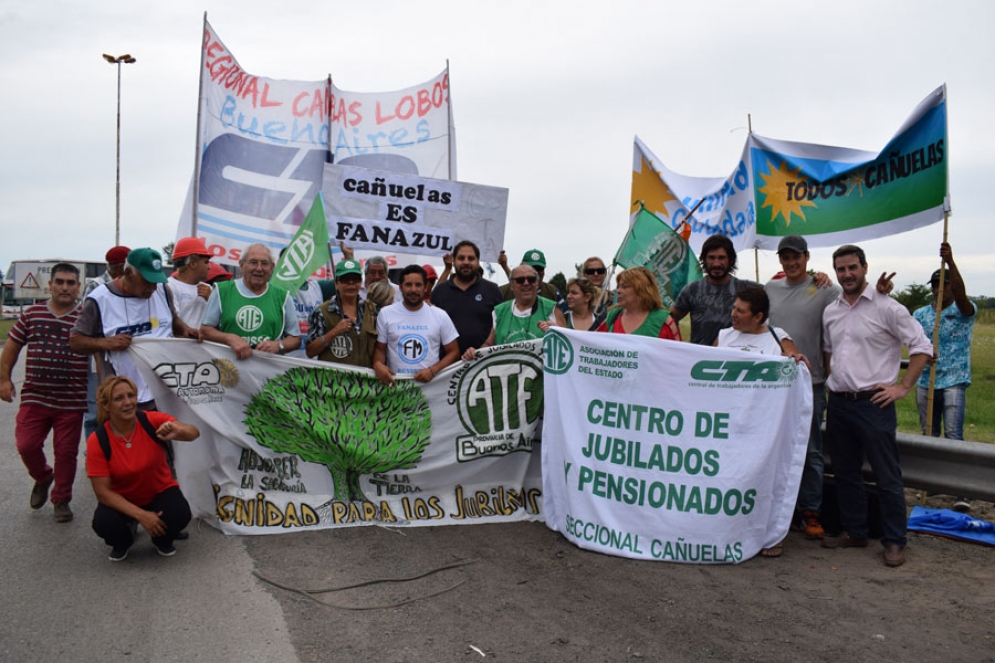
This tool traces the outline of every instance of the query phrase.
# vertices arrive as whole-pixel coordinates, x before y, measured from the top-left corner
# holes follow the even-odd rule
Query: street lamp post
[[[116,134],[117,138],[116,145],[116,208],[115,231],[115,246],[120,245],[120,152],[121,134],[120,130],[121,110],[121,64],[128,64],[135,63],[137,59],[128,54],[124,54],[116,57],[103,53],[103,57],[108,63],[117,65],[117,121]]]

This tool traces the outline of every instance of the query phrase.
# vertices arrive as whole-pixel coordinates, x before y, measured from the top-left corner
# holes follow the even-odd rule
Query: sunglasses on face
[[[516,277],[512,279],[516,284],[521,285],[527,283],[531,284],[535,284],[538,280],[536,276],[525,276],[521,277]]]
[[[586,268],[583,272],[587,275],[601,275],[606,274],[606,270],[605,266],[600,268]]]

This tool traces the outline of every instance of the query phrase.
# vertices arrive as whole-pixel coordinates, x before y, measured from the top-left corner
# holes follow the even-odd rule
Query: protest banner
[[[686,241],[665,222],[654,214],[641,207],[632,217],[629,230],[614,258],[615,263],[626,268],[641,266],[648,268],[655,276],[663,305],[669,308],[685,285],[702,278],[700,263]]]
[[[688,242],[695,252],[699,252],[703,241],[713,234],[724,234],[731,239],[737,251],[753,247],[755,232],[755,215],[749,153],[745,147],[741,160],[729,176],[709,178],[684,176],[668,169],[637,136],[634,143],[632,183],[630,203],[634,206],[640,203],[649,211],[670,224],[671,228],[676,229],[688,219],[691,230]],[[701,202],[690,221],[687,214]]]
[[[193,178],[178,225],[177,237],[196,235],[204,238],[218,262],[236,263],[245,247],[258,241],[278,251],[289,243],[321,187],[324,164],[332,160],[446,178],[454,176],[454,141],[451,123],[448,70],[422,84],[397,91],[354,94],[335,87],[329,78],[317,81],[295,81],[272,79],[245,72],[205,18],[198,118],[197,152]]]
[[[774,250],[782,237],[789,234],[804,234],[810,247],[832,247],[905,232],[942,220],[945,209],[949,209],[945,86],[941,86],[923,100],[884,148],[878,153],[835,147],[776,140],[752,134],[748,141],[755,190],[757,247]]]
[[[228,534],[265,534],[334,527],[379,524],[402,526],[463,524],[541,519],[542,500],[539,453],[535,453],[542,410],[543,378],[540,340],[482,349],[478,360],[450,365],[426,385],[399,378],[395,387],[383,387],[369,370],[259,353],[238,361],[227,346],[176,339],[153,341],[135,339],[128,351],[151,388],[159,409],[199,428],[202,435],[195,442],[176,444],[176,474],[194,514]]]
[[[425,178],[414,175],[333,164],[326,164],[323,189],[331,239],[334,243],[344,242],[354,248],[437,257],[452,252],[456,243],[463,240],[473,241],[480,247],[482,261],[496,261],[503,247],[508,195],[507,189],[453,181]]]
[[[544,336],[545,412],[542,447],[544,515],[547,525],[584,549],[639,559],[703,563],[738,563],[783,540],[791,522],[808,441],[812,407],[811,381],[807,369],[790,359],[627,335],[596,334],[558,328]]]

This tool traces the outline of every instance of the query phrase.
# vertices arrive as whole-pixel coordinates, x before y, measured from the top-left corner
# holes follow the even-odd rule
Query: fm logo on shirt
[[[424,336],[417,334],[406,334],[400,338],[397,344],[397,352],[402,361],[408,364],[419,364],[427,355],[429,345]]]
[[[251,332],[256,330],[262,325],[264,318],[262,311],[257,307],[253,305],[246,305],[239,309],[236,315],[236,322],[240,328],[246,332]]]

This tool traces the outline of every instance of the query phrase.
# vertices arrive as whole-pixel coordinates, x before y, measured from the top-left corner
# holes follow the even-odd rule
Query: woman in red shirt
[[[644,267],[633,267],[623,271],[616,278],[618,307],[609,311],[607,318],[595,331],[602,332],[632,334],[677,341],[682,340],[678,326],[662,303],[656,279],[651,271]]]
[[[112,549],[109,559],[116,562],[125,559],[134,541],[137,523],[147,531],[160,555],[171,556],[176,552],[173,542],[191,518],[190,508],[170,470],[165,441],[191,441],[200,435],[196,427],[178,421],[168,414],[153,411],[139,413],[136,386],[128,377],[115,376],[104,380],[97,393],[98,418],[101,428],[87,439],[87,473],[99,503],[93,518],[93,529]],[[106,433],[106,448],[100,441]]]

